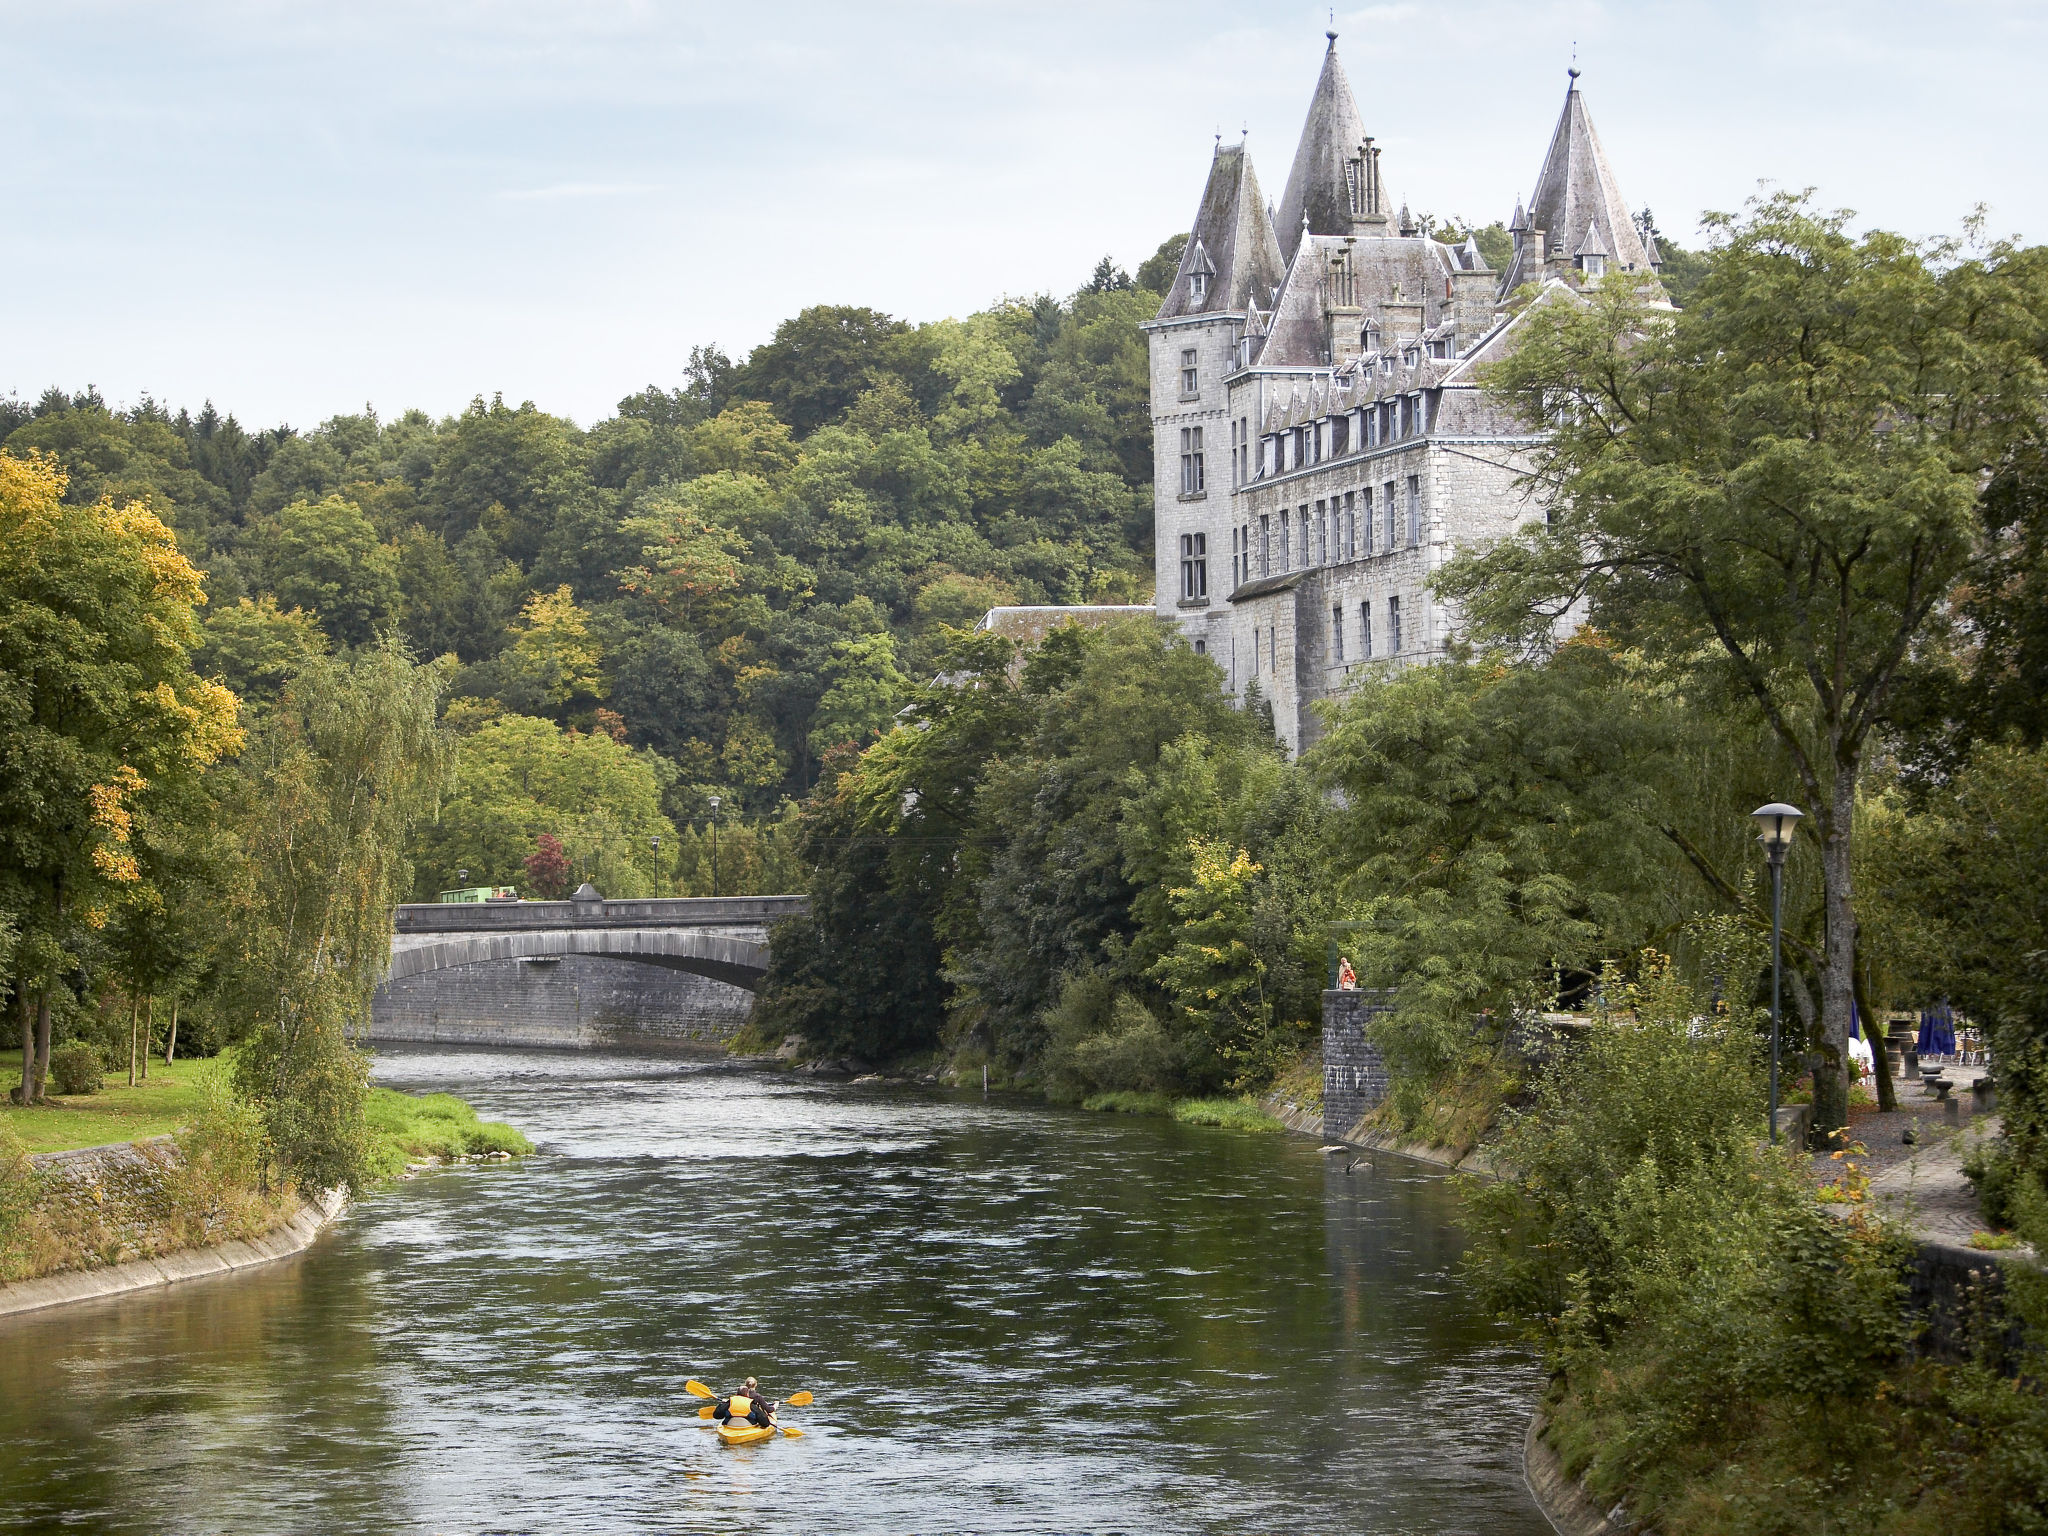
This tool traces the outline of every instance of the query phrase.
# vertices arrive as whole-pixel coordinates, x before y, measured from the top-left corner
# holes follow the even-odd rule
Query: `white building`
[[[1309,745],[1318,730],[1311,703],[1340,692],[1359,668],[1416,664],[1440,657],[1457,618],[1432,599],[1426,579],[1464,544],[1494,540],[1543,510],[1517,482],[1536,437],[1479,390],[1477,369],[1512,345],[1517,324],[1505,301],[1526,285],[1537,284],[1539,304],[1611,273],[1655,274],[1662,262],[1652,233],[1632,220],[1588,116],[1575,71],[1528,210],[1515,209],[1508,271],[1489,270],[1473,240],[1448,244],[1416,228],[1405,205],[1393,212],[1374,140],[1364,131],[1332,34],[1277,214],[1269,209],[1244,147],[1218,144],[1178,274],[1148,332],[1155,445],[1156,610],[1223,668],[1240,698],[1257,683],[1291,752]]]

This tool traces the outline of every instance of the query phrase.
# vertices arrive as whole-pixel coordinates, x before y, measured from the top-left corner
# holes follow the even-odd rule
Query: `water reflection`
[[[386,1081],[454,1089],[535,1135],[545,1154],[520,1164],[441,1172],[371,1198],[308,1257],[264,1273],[71,1312],[0,1331],[0,1531],[683,1531],[728,1529],[736,1517],[790,1531],[1317,1531],[1540,1533],[1514,1454],[1535,1380],[1529,1361],[1471,1315],[1454,1279],[1459,1243],[1442,1179],[1407,1165],[1322,1158],[1304,1142],[898,1091],[821,1087],[729,1068],[612,1056],[405,1052],[379,1063]],[[814,1389],[803,1439],[721,1449],[680,1387],[691,1374],[726,1385],[752,1372],[775,1394]]]

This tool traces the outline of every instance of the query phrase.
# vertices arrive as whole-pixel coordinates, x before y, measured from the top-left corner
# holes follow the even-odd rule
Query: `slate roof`
[[[1321,235],[1345,235],[1353,232],[1346,161],[1357,156],[1367,134],[1335,48],[1336,33],[1331,32],[1325,58],[1275,219],[1282,257],[1291,262],[1299,248],[1305,214],[1309,233]]]
[[[1218,145],[1182,262],[1157,318],[1163,320],[1210,312],[1242,312],[1255,305],[1268,306],[1286,270],[1261,191],[1243,144]],[[1206,290],[1202,298],[1194,298],[1190,279],[1197,271],[1208,274]]]
[[[1571,72],[1566,99],[1526,214],[1517,206],[1516,225],[1545,232],[1546,257],[1592,251],[1598,246],[1618,271],[1651,272],[1652,265],[1593,126],[1575,70]],[[1502,294],[1539,277],[1529,240],[1517,240],[1516,253],[1501,281]]]

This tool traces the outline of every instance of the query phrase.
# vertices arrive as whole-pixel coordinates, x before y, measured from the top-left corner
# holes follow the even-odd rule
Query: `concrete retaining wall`
[[[497,960],[432,970],[384,984],[374,996],[370,1040],[583,1048],[624,1044],[686,1050],[719,1048],[747,1021],[753,995],[737,986],[653,964],[575,954],[547,960]]]

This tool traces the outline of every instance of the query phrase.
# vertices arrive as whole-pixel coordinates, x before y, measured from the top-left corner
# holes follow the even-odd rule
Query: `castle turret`
[[[1385,191],[1380,178],[1378,151],[1366,133],[1353,95],[1335,49],[1336,32],[1327,32],[1328,46],[1275,221],[1284,258],[1291,262],[1303,232],[1336,236],[1382,231],[1387,223]]]
[[[1570,71],[1566,99],[1526,213],[1518,205],[1511,230],[1515,235],[1515,255],[1501,279],[1502,295],[1525,283],[1556,276],[1574,281],[1611,272],[1654,273],[1655,268],[1596,134],[1574,69]]]

